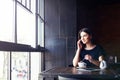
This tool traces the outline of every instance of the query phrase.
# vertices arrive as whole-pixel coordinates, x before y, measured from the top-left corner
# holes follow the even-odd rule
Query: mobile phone
[[[81,40],[80,43],[81,44],[83,45],[83,42]]]
[[[82,47],[85,47],[85,43],[84,45],[82,41],[80,41],[80,45],[81,43]]]
[[[83,47],[83,42],[81,41],[80,42],[80,43]]]

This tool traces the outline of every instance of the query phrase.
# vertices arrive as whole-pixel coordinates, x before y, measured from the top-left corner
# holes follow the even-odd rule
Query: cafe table
[[[98,68],[90,68],[82,69],[78,67],[54,67],[54,68],[44,71],[39,74],[39,80],[45,80],[43,79],[48,80],[58,80],[58,76],[68,76],[80,79],[81,80],[81,79],[84,80],[119,80],[118,75],[114,69],[106,69],[102,70]]]

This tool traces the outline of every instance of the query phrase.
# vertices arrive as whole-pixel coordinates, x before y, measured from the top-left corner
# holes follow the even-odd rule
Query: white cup
[[[86,68],[87,64],[86,63],[81,61],[82,62],[78,62],[79,69],[80,68]]]

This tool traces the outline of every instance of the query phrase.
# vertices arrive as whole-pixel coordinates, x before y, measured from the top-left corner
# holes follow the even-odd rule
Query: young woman
[[[105,52],[101,46],[94,43],[93,38],[92,32],[87,28],[84,28],[79,31],[79,35],[77,36],[80,36],[79,40],[77,42],[77,50],[75,55],[73,59],[73,65],[75,68],[78,64],[78,62],[82,61],[86,63],[87,65],[87,67],[92,66],[99,66],[100,65],[99,58],[99,57],[104,56],[105,58]]]

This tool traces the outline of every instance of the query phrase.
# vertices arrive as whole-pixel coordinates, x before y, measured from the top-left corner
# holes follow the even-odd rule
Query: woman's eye
[[[88,35],[84,35],[84,37],[88,37]]]

